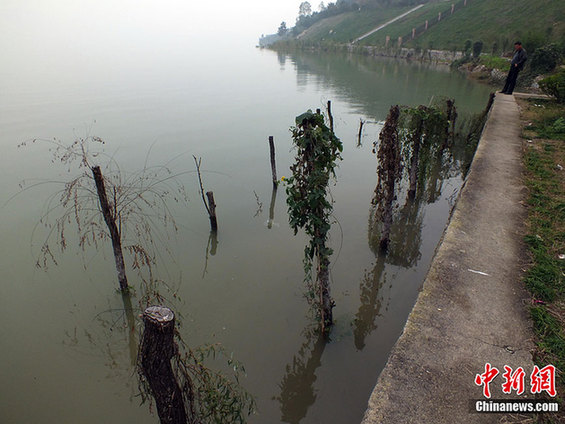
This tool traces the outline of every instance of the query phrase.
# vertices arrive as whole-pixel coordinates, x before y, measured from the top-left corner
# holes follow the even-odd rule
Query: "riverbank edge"
[[[490,86],[494,89],[498,89],[503,86],[507,76],[507,70],[486,66],[479,60],[475,60],[460,51],[453,51],[429,49],[423,49],[400,47],[390,47],[386,48],[375,46],[362,46],[351,43],[346,44],[317,42],[313,43],[303,42],[294,39],[278,42],[268,46],[259,46],[259,48],[265,48],[284,53],[295,51],[343,53],[374,57],[378,57],[425,63],[433,65],[449,66],[474,81]],[[548,75],[543,74],[532,77],[526,81],[518,80],[519,89],[540,95],[539,81]]]
[[[361,46],[353,43],[338,43],[310,42],[301,41],[292,39],[292,40],[279,41],[268,46],[259,46],[259,48],[265,48],[277,51],[290,51],[294,50],[307,51],[336,52],[342,52],[346,53],[377,57],[384,57],[408,60],[413,60],[438,64],[444,64],[449,65],[455,61],[464,58],[465,54],[459,51],[450,51],[430,49],[421,49],[401,47],[392,47],[384,48],[376,46],[366,45]]]
[[[475,384],[475,375],[483,373],[487,362],[503,373],[505,364],[514,369],[522,367],[528,376],[532,371],[533,331],[527,308],[529,296],[522,284],[522,266],[526,261],[526,250],[522,241],[526,211],[523,202],[527,194],[522,182],[522,146],[519,110],[514,97],[498,94],[489,115],[472,164],[417,300],[400,337],[395,345],[371,395],[362,424],[431,422],[435,423],[500,422],[501,415],[471,413],[471,402],[484,399],[483,388]],[[490,384],[493,399],[510,399],[518,397],[502,393],[502,375]],[[529,394],[527,389],[522,399]]]

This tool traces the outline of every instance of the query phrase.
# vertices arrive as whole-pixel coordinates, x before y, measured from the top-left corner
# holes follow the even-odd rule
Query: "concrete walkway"
[[[531,326],[526,309],[527,294],[523,290],[521,265],[524,261],[522,242],[523,226],[526,210],[520,203],[526,195],[521,182],[521,147],[519,110],[513,96],[497,94],[467,179],[415,306],[409,317],[403,333],[395,346],[371,396],[363,424],[384,423],[398,424],[403,423],[490,423],[514,421],[520,417],[495,414],[480,414],[471,412],[469,401],[483,399],[482,388],[474,384],[475,376],[484,372],[486,362],[499,369],[501,374],[490,384],[493,399],[511,399],[517,397],[501,393],[503,366],[522,367],[526,373],[526,397],[533,398],[529,391],[529,377],[533,367],[531,351],[533,347]]]

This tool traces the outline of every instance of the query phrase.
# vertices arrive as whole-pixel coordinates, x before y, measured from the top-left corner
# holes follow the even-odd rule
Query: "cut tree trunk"
[[[146,378],[156,403],[157,409],[161,424],[186,424],[188,420],[181,390],[176,379],[172,368],[171,361],[176,352],[176,345],[174,341],[174,335],[175,319],[173,311],[168,308],[157,306],[153,306],[146,309],[143,314],[143,320],[145,325],[140,353],[141,366],[143,374]]]

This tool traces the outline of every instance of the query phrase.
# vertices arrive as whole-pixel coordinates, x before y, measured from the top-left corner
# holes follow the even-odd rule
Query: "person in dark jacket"
[[[525,49],[523,49],[521,42],[517,41],[515,44],[515,51],[511,63],[511,67],[508,74],[504,87],[501,93],[508,94],[512,94],[517,80],[518,74],[523,67],[527,59],[527,55]]]

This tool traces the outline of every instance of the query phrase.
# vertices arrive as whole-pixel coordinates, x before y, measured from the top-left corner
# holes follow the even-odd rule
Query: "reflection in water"
[[[208,267],[209,255],[213,256],[216,254],[217,250],[218,241],[217,238],[217,231],[211,231],[209,237],[207,244],[205,255],[205,262],[203,271],[202,275],[202,279],[204,279],[205,275],[208,271]]]
[[[272,191],[271,199],[270,203],[269,212],[269,217],[267,225],[268,228],[271,229],[273,225],[274,219],[274,212],[276,201],[277,191],[277,187],[278,186],[274,185]]]
[[[461,149],[462,137],[451,143],[444,143],[440,138],[432,143],[423,143],[419,162],[416,191],[413,196],[408,196],[406,192],[407,181],[400,186],[404,187],[396,197],[406,199],[404,205],[395,207],[388,250],[384,253],[379,245],[382,222],[378,218],[376,212],[376,206],[372,206],[369,214],[368,237],[369,246],[376,256],[376,262],[374,267],[370,272],[365,274],[360,286],[360,306],[354,322],[354,338],[356,348],[360,350],[365,347],[365,339],[377,326],[375,322],[380,313],[384,296],[381,292],[386,283],[386,265],[390,265],[408,268],[416,266],[421,257],[422,233],[424,218],[424,205],[436,202],[440,198],[445,180],[457,173],[461,166],[462,158],[460,153],[465,149]]]
[[[255,191],[253,191],[254,195],[256,199],[257,207],[257,209],[253,217],[255,218],[256,217],[263,213],[263,204],[259,199],[259,197]]]
[[[105,363],[112,373],[110,375],[121,381],[128,381],[133,397],[135,388],[131,377],[136,366],[138,345],[137,335],[136,314],[132,305],[131,296],[127,293],[121,293],[124,309],[108,309],[98,314],[94,318],[97,324],[93,326],[77,324],[72,331],[65,331],[66,338],[62,343],[78,352],[91,352],[94,348],[100,356],[105,357]]]
[[[445,158],[443,150],[440,150],[436,155],[436,159],[432,161],[426,176],[425,192],[426,202],[429,204],[436,202],[441,195],[444,180],[448,177],[453,163]],[[453,158],[451,150],[448,157]]]
[[[422,198],[421,196],[414,199],[406,199],[406,203],[398,212],[391,230],[391,241],[389,247],[387,262],[393,265],[400,266],[404,268],[408,268],[416,265],[421,256],[420,250],[422,239],[423,217]],[[371,246],[374,252],[376,246]]]
[[[132,366],[135,366],[137,359],[138,342],[136,336],[136,322],[133,310],[130,293],[121,291],[121,294],[124,306],[124,310],[127,324],[128,342],[129,349],[130,355],[130,361]]]
[[[414,61],[409,63],[395,59],[369,57],[360,55],[335,53],[330,55],[312,52],[293,52],[286,57],[295,65],[298,86],[317,85],[321,92],[336,91],[339,97],[354,99],[355,111],[366,116],[370,119],[383,120],[392,104],[404,105],[427,104],[431,98],[441,95],[456,98],[461,111],[468,111],[484,101],[488,89],[483,90],[471,81],[464,81],[457,75],[450,73],[449,67]]]
[[[360,298],[361,304],[354,320],[354,342],[357,349],[362,350],[365,346],[365,339],[371,332],[377,328],[375,321],[380,312],[383,300],[383,294],[379,292],[386,282],[385,265],[386,255],[377,251],[377,260],[373,269],[369,272],[366,271],[360,286]]]
[[[281,412],[281,421],[286,423],[297,424],[305,417],[310,406],[314,404],[316,397],[314,386],[316,379],[316,370],[321,366],[321,360],[326,344],[323,335],[316,329],[308,332],[307,339],[298,352],[293,358],[292,363],[286,366],[286,373],[282,381],[279,385],[281,389],[280,397],[275,398],[280,402]]]
[[[280,67],[281,70],[284,70],[285,68],[287,56],[285,53],[278,51],[277,52],[277,57]]]

